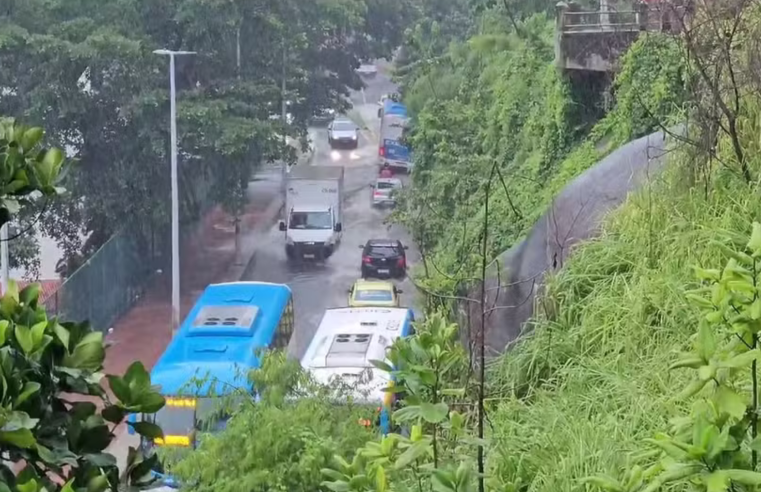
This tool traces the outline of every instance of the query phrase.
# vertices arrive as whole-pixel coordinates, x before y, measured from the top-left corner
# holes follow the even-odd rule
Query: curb
[[[262,220],[251,230],[249,234],[254,235],[259,235],[268,230],[274,223],[283,210],[284,202],[282,195],[277,195],[265,210],[262,215]],[[259,247],[255,246],[249,251],[241,254],[242,258],[248,258],[240,263],[235,263],[230,269],[225,277],[231,281],[240,281],[247,277],[256,264],[256,254]],[[295,165],[310,165],[314,158],[315,154],[315,149],[312,144],[309,151],[301,155]]]

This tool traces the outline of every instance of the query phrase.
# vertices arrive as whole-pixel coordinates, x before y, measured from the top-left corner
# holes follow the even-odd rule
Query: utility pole
[[[283,38],[282,55],[282,66],[281,89],[281,118],[283,126],[283,146],[287,145],[286,129],[288,124],[287,119],[286,83],[286,69],[287,55],[286,51],[285,38]],[[286,179],[288,171],[288,163],[286,159],[283,159],[281,176],[282,182],[283,195],[285,200],[286,188]]]
[[[600,23],[605,30],[610,24],[609,11],[609,4],[608,0],[600,0]]]
[[[176,115],[175,60],[175,56],[184,55],[194,55],[196,52],[184,51],[173,51],[163,49],[155,50],[153,54],[168,55],[170,60],[169,76],[170,80],[170,121],[171,143],[171,204],[172,268],[172,336],[175,335],[180,325],[180,269],[179,246],[179,208],[178,185],[177,144]]]
[[[2,281],[2,293],[3,295],[7,293],[9,286],[9,256],[8,231],[9,223],[5,223],[0,229],[0,261],[2,262],[0,266],[0,274]]]

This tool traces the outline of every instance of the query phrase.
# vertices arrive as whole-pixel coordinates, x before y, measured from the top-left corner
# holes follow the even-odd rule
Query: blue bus
[[[381,113],[379,148],[380,166],[387,164],[394,170],[402,170],[406,172],[410,171],[412,167],[412,157],[410,149],[399,141],[406,130],[409,119],[406,106],[404,104],[387,99],[384,103]]]
[[[394,384],[394,377],[372,365],[372,360],[385,360],[389,349],[396,339],[413,335],[414,312],[409,308],[373,307],[349,307],[327,309],[300,364],[320,383],[330,385],[337,379],[345,383],[355,384],[354,402],[367,408],[367,418],[361,419],[360,425],[370,426],[375,421],[384,435],[392,431],[391,416],[397,394],[383,391]],[[362,383],[362,374],[369,371],[373,377]]]
[[[131,421],[141,418],[154,422],[162,428],[165,438],[141,443],[144,448],[154,446],[193,448],[197,445],[196,434],[200,431],[217,431],[223,429],[229,416],[220,412],[220,399],[242,389],[254,394],[247,377],[248,372],[259,367],[258,350],[262,348],[283,349],[287,347],[294,329],[294,309],[291,289],[286,285],[261,282],[234,282],[208,285],[151,372],[151,381],[166,399],[166,406],[154,415],[130,416]],[[154,472],[165,485],[178,486],[171,476],[163,475],[158,470]]]

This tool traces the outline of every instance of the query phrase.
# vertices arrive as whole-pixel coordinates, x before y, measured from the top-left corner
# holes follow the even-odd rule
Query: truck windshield
[[[327,211],[322,212],[293,212],[290,217],[289,226],[290,229],[319,230],[328,229],[332,229],[331,213]]]

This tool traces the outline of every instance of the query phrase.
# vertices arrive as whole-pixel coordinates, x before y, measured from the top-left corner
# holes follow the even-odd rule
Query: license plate
[[[313,254],[303,254],[304,258],[315,258],[315,254],[311,253]]]
[[[381,274],[389,274],[390,272],[390,270],[388,269],[378,269],[378,273]]]

